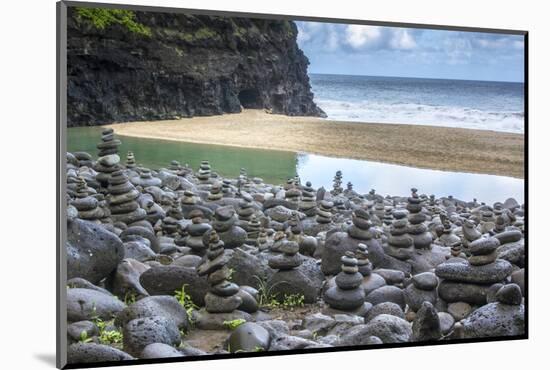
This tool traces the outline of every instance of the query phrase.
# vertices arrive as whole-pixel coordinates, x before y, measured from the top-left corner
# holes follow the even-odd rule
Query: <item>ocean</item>
[[[348,121],[387,123],[415,124],[488,130],[517,133],[524,133],[524,83],[435,79],[316,74],[309,74],[315,101],[328,115],[328,119]]]

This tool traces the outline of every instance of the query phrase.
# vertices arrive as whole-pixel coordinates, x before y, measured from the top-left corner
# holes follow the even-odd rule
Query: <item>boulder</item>
[[[153,316],[162,316],[174,322],[178,328],[187,331],[190,327],[189,319],[186,311],[182,305],[172,296],[151,296],[142,299],[128,306],[117,315],[115,322],[117,325],[123,327],[130,321],[135,319]]]
[[[233,330],[228,340],[229,351],[233,353],[238,352],[264,351],[269,348],[270,340],[269,332],[265,328],[255,323],[247,322],[240,325]]]
[[[129,321],[124,327],[123,332],[123,349],[130,354],[138,357],[149,344],[158,343],[163,343],[168,345],[179,346],[181,339],[180,333],[176,324],[171,320],[161,316],[154,316],[150,317],[140,318]]]
[[[69,288],[67,291],[67,297],[66,301],[67,305],[67,320],[70,322],[89,320],[93,318],[98,317],[103,320],[110,320],[127,306],[115,297],[95,290],[80,288]]]
[[[67,222],[67,241],[66,245],[67,255],[67,279],[79,277],[87,280],[93,284],[97,284],[115,270],[117,266],[124,256],[124,249],[123,244],[119,237],[102,226],[95,223],[78,219]]]
[[[126,360],[132,360],[135,358],[127,353],[113,347],[106,345],[91,343],[75,343],[67,347],[67,362],[70,364],[77,364],[101,362],[116,362]]]

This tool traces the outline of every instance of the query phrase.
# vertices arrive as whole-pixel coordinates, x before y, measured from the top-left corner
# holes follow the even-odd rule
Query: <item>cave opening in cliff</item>
[[[246,109],[260,109],[264,107],[261,100],[259,91],[256,89],[244,89],[239,92],[238,96],[241,106]]]

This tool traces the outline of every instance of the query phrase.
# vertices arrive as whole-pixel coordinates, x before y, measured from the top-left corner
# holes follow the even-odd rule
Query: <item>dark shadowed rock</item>
[[[181,290],[183,285],[185,285],[185,290],[191,297],[194,303],[200,306],[204,306],[204,297],[209,287],[205,277],[198,276],[196,269],[177,266],[170,265],[166,266],[155,266],[143,273],[140,277],[141,284],[150,295],[174,295],[176,290]]]
[[[280,270],[270,278],[267,282],[268,289],[271,289],[272,294],[282,296],[285,294],[300,294],[304,295],[304,303],[312,303],[316,302],[320,295],[324,277],[319,265],[312,258],[305,258],[303,263],[296,268],[289,270]]]
[[[233,252],[226,266],[229,268],[233,269],[232,281],[239,285],[245,285],[253,287],[257,289],[260,281],[266,281],[267,279],[273,272],[267,264],[267,260],[260,259],[260,258],[237,247]]]
[[[118,264],[122,259],[124,255],[124,250],[122,242],[119,237],[102,226],[92,222],[76,219],[69,221],[67,227],[67,241],[66,245],[67,253],[67,279],[78,277],[83,278],[94,284],[96,284],[115,270]]]
[[[437,311],[430,302],[424,302],[416,314],[416,317],[412,326],[412,335],[411,340],[416,341],[423,341],[438,340],[442,334],[441,332],[440,321]]]
[[[497,292],[495,297],[497,301],[504,304],[513,305],[520,305],[522,301],[522,295],[520,287],[516,284],[508,284],[501,287]]]
[[[456,302],[466,302],[471,304],[482,305],[487,302],[487,294],[492,284],[476,284],[462,283],[444,280],[440,282],[437,290],[440,298],[449,303]]]

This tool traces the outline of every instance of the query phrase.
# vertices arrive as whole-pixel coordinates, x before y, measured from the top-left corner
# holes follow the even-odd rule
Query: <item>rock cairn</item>
[[[150,169],[146,168],[139,168],[139,176],[132,177],[130,180],[134,186],[140,186],[144,188],[152,186],[160,187],[162,183],[161,179],[157,177],[153,177]]]
[[[99,207],[99,203],[98,199],[89,195],[87,183],[83,177],[79,176],[76,179],[75,199],[69,203],[76,208],[78,212],[78,217],[85,220],[97,222],[105,217],[103,210]]]
[[[166,217],[162,221],[161,228],[163,235],[175,237],[179,236],[180,224],[179,222],[184,219],[181,209],[175,205],[169,207],[166,213]]]
[[[433,272],[425,272],[412,276],[412,283],[407,286],[404,292],[405,301],[411,310],[415,312],[421,308],[423,302],[427,301],[434,305],[436,304],[438,297],[437,289],[438,283],[438,278]]]
[[[362,274],[365,277],[370,276],[372,271],[373,266],[368,257],[369,255],[368,251],[368,247],[362,243],[358,243],[357,250],[355,254],[357,259],[358,272]]]
[[[365,293],[360,284],[363,282],[363,276],[359,271],[358,262],[353,252],[348,251],[345,255],[341,257],[341,271],[335,278],[335,286],[330,287],[325,293],[323,297],[325,302],[332,308],[347,311],[352,311],[357,309],[363,305],[365,300]]]
[[[226,265],[229,260],[230,256],[224,249],[224,243],[220,239],[216,232],[212,231],[209,235],[208,248],[204,262],[198,266],[197,271],[199,276],[207,275],[207,280],[209,285],[209,289],[205,296],[205,308],[208,313],[230,313],[236,310],[242,304],[242,299],[238,294],[239,290],[239,286],[234,283],[230,282],[231,271]]]
[[[96,179],[105,189],[109,184],[109,180],[112,174],[119,169],[120,158],[118,155],[118,148],[121,144],[120,140],[114,138],[114,130],[110,128],[102,131],[101,138],[101,142],[97,144],[98,154],[98,159],[93,169],[99,173],[96,175]]]
[[[223,196],[221,183],[219,181],[215,181],[217,182],[213,183],[209,191],[208,198],[207,196],[208,201],[213,202],[221,200]]]
[[[278,250],[281,253],[271,257],[268,262],[269,266],[270,267],[277,270],[290,270],[296,268],[302,264],[302,258],[299,254],[299,244],[293,241],[284,240],[279,247]]]
[[[122,222],[128,225],[145,219],[147,215],[145,210],[140,207],[137,198],[139,197],[140,193],[128,179],[125,173],[121,170],[113,171],[109,178],[109,184],[107,189],[108,193],[107,199],[109,207],[111,213],[111,217],[114,222]]]
[[[317,211],[316,192],[312,187],[311,182],[308,181],[302,188],[302,198],[299,204],[299,208],[300,212],[304,213],[308,217],[312,217],[316,215]]]
[[[414,247],[418,249],[425,249],[430,247],[433,240],[432,234],[428,231],[426,226],[424,223],[426,220],[426,215],[420,211],[422,211],[422,201],[417,193],[417,189],[411,189],[412,195],[408,199],[407,209],[410,213],[408,218],[409,222],[408,229],[409,234],[412,235]]]
[[[368,240],[373,237],[372,233],[370,229],[372,225],[368,211],[364,209],[360,208],[354,211],[351,216],[352,224],[347,231],[349,235],[353,238],[361,240]]]
[[[322,224],[327,224],[332,222],[332,208],[334,207],[334,203],[329,201],[323,200],[322,200],[319,208],[317,211],[317,215],[316,219],[317,223]]]
[[[247,239],[246,243],[250,245],[258,245],[259,241],[258,239],[260,234],[261,224],[259,220],[257,219],[255,215],[252,215],[252,216],[248,222],[246,230],[247,230]]]
[[[237,213],[239,221],[239,225],[247,230],[248,223],[252,218],[255,212],[253,205],[252,198],[249,194],[245,193],[241,194],[242,199],[238,203]]]
[[[131,169],[135,168],[136,166],[136,164],[134,154],[132,151],[128,151],[127,153],[126,162],[126,168]]]
[[[475,224],[473,220],[465,220],[462,226],[462,232],[463,236],[462,238],[462,242],[467,248],[473,242],[481,237],[481,232],[477,229]]]
[[[407,214],[403,211],[397,210],[393,212],[394,220],[390,229],[390,235],[388,239],[388,244],[385,251],[389,255],[400,260],[406,260],[412,257],[414,250],[414,239],[407,233],[408,229]]]
[[[498,255],[497,250],[500,244],[499,240],[492,237],[481,238],[471,243],[469,250],[471,255],[468,260],[448,261],[437,266],[435,270],[436,275],[442,280],[438,287],[439,296],[447,302],[466,302],[472,304],[485,304],[488,290],[492,284],[502,282],[512,273],[513,269],[512,265],[506,260],[497,259]]]
[[[196,176],[199,181],[199,183],[204,184],[210,183],[209,182],[211,175],[211,167],[208,160],[202,160],[198,172]]]
[[[202,256],[204,253],[207,247],[203,242],[203,238],[204,234],[211,230],[212,227],[207,223],[202,222],[204,216],[201,210],[195,209],[190,212],[189,216],[193,222],[186,227],[186,231],[188,234],[185,239],[185,245],[190,248],[191,248],[194,254]]]
[[[334,195],[337,195],[342,193],[343,192],[342,183],[342,171],[338,170],[335,175],[333,181],[333,190],[330,192]]]
[[[440,235],[438,239],[439,243],[445,246],[451,246],[455,244],[456,243],[460,242],[461,239],[455,234],[454,233],[451,222],[447,219],[446,218],[443,222],[443,228],[441,236]]]
[[[224,206],[216,209],[214,213],[214,219],[212,222],[212,227],[218,234],[220,238],[224,243],[226,248],[233,249],[242,246],[246,240],[247,234],[244,229],[236,225],[238,219],[232,206]]]

